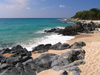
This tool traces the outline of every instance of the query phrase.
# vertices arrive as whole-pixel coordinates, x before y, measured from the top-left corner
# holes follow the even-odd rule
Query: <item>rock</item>
[[[64,53],[60,54],[67,57],[68,57],[68,58],[70,62],[75,62],[73,61],[78,60],[82,59],[80,60],[84,59],[85,55],[85,51],[83,50],[71,50],[71,51]]]
[[[52,54],[46,53],[48,54],[44,54],[35,59],[34,58],[34,63],[42,68],[47,68],[45,69],[51,68],[51,65],[53,61],[57,59],[57,55],[56,54]]]
[[[62,44],[61,49],[62,50],[71,48],[70,47],[70,45],[68,44]]]
[[[64,68],[61,66],[54,66],[50,69],[57,71],[62,70]]]
[[[47,52],[50,48],[51,50],[52,45],[50,44],[45,44],[47,45],[41,44],[39,45],[34,48],[33,48],[32,52],[38,51],[38,53],[40,53]]]
[[[1,75],[36,75],[36,71],[38,73],[45,70],[50,69],[52,69],[56,71],[62,70],[66,70],[65,69],[72,72],[73,75],[79,75],[81,71],[80,70],[77,66],[82,65],[80,64],[85,64],[85,62],[81,60],[83,60],[85,56],[85,51],[83,50],[72,50],[65,53],[60,54],[62,55],[53,54],[49,53],[40,55],[38,58],[34,59],[31,56],[31,52],[29,52],[24,48],[19,45],[14,47],[10,50],[15,52],[14,54],[10,56],[5,58],[4,56],[4,58],[1,56],[0,74]],[[38,46],[34,48],[33,52],[38,50],[40,53],[41,52],[47,51],[48,49],[52,49],[52,48],[60,50],[63,49],[69,48],[71,46],[68,44],[64,44],[58,43],[52,46],[51,44],[42,45],[44,44],[38,45]],[[60,74],[63,75],[67,75],[69,74],[65,71],[64,71]],[[82,42],[78,42],[80,46],[84,46],[85,44]],[[37,49],[41,49],[39,50]],[[67,57],[64,57],[65,56]]]
[[[61,57],[56,60],[52,62],[51,67],[56,66],[63,66],[69,64],[70,64],[70,62],[68,58],[65,58]]]
[[[37,46],[38,47],[33,48],[32,52],[37,51],[43,49],[44,45],[45,44],[41,44]]]
[[[61,49],[61,45],[62,45],[59,41],[59,43],[53,45],[52,48],[52,49],[56,50],[60,50]]]
[[[5,63],[1,65],[0,66],[1,71],[2,70],[6,68],[10,67],[10,65]]]
[[[61,29],[59,30],[59,34],[68,35],[76,35],[77,34],[76,29],[72,26],[68,26],[66,27],[64,28],[66,29]]]
[[[1,61],[1,60],[5,58],[4,56],[0,55],[0,63]]]
[[[10,53],[12,51],[8,48],[1,50],[1,54]]]
[[[81,42],[75,42],[75,43],[71,45],[71,49],[78,49],[79,47],[79,49],[86,45],[84,42],[80,41]]]
[[[57,33],[59,30],[59,28],[53,28],[49,30],[45,30],[44,32],[49,33]]]
[[[20,45],[18,45],[14,47],[13,46],[11,50],[13,51],[16,50],[14,51],[19,50],[21,50],[19,49],[23,50],[23,47]]]
[[[68,74],[65,70],[59,75],[68,75]]]
[[[95,30],[96,26],[93,22],[87,23],[82,22],[84,23],[81,22],[76,22],[74,25],[65,27],[65,29],[60,29],[58,33],[60,34],[67,35],[77,35],[79,33],[77,32],[84,33],[82,32],[87,33],[91,33],[91,31]]]
[[[67,71],[76,71],[81,72],[81,71],[78,67],[74,66],[66,68]]]
[[[31,56],[31,53],[26,50],[27,49],[20,47],[22,46],[16,46],[14,47],[10,50],[16,52],[12,55],[8,57],[1,60],[0,71],[0,75],[36,75],[36,69],[34,69],[31,67],[33,63],[34,66],[33,60]]]
[[[80,72],[79,72],[75,70],[71,72],[73,73],[71,74],[76,75],[80,75]]]
[[[33,48],[32,52],[38,51],[38,53],[41,53],[46,52],[51,49],[56,50],[62,50],[70,48],[70,45],[68,44],[63,44],[59,42],[53,45],[49,44],[44,44],[46,45],[42,44],[41,44]]]

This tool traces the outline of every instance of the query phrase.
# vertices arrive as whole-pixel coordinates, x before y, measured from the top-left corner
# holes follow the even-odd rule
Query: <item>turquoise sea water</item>
[[[57,27],[64,27],[68,25],[71,25],[75,22],[70,21],[66,22],[67,21],[61,21],[61,20],[57,18],[52,18],[54,19],[50,18],[2,18],[4,19],[0,19],[0,48],[10,47],[14,46],[18,44],[23,44],[24,46],[24,44],[28,45],[31,44],[31,45],[37,42],[41,42],[39,41],[37,41],[41,39],[42,41],[43,39],[43,37],[48,35],[48,36],[52,34],[49,34],[43,33],[43,30]],[[38,40],[37,39],[38,37]]]

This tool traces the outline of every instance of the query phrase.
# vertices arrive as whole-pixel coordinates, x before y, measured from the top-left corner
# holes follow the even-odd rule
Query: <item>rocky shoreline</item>
[[[65,74],[63,73],[69,74],[66,72],[69,71],[71,71],[73,75],[80,75],[78,74],[82,71],[76,66],[82,65],[80,64],[85,64],[85,61],[82,60],[85,58],[85,51],[81,49],[78,48],[82,47],[81,48],[86,45],[84,42],[77,42],[73,44],[72,47],[74,46],[75,47],[68,52],[64,53],[63,53],[60,55],[50,53],[44,54],[43,54],[37,58],[34,59],[34,56],[32,59],[31,54],[32,52],[27,51],[26,49],[19,45],[16,46],[11,49],[8,48],[1,51],[0,54],[0,63],[1,61],[0,70],[0,75],[37,75],[35,74],[45,70],[50,69],[57,71],[62,70],[64,70],[61,75]],[[5,57],[2,55],[7,53],[12,54],[11,56]],[[76,49],[80,49],[78,50],[74,50],[74,48]],[[67,71],[65,71],[66,69]]]
[[[55,28],[49,30],[45,30],[44,32],[49,33],[58,33],[59,34],[72,36],[73,35],[78,35],[78,33],[90,33],[95,30],[97,29],[95,28],[100,28],[100,24],[99,24],[92,22],[87,23],[89,22],[77,22],[73,25],[67,26],[63,29]]]
[[[69,71],[72,72],[73,75],[80,75],[81,71],[82,72],[78,66],[86,63],[84,62],[86,61],[82,61],[85,59],[85,50],[82,49],[83,46],[87,46],[86,45],[84,42],[80,41],[81,42],[76,42],[71,45],[67,44],[58,43],[54,45],[48,44],[44,45],[44,44],[39,45],[36,47],[34,47],[32,51],[28,51],[27,49],[22,47],[23,46],[18,45],[14,47],[10,48],[12,49],[7,48],[7,49],[0,50],[0,64],[1,62],[0,69],[0,75],[37,75],[37,73],[38,73],[45,70],[51,69],[56,71],[63,70],[63,72],[59,75],[69,75],[68,73]],[[90,23],[85,23],[77,22],[72,26],[68,26],[64,28],[66,29],[59,29],[58,34],[69,35],[77,35],[79,33],[90,33],[94,30],[100,26],[95,24],[95,23],[92,22]],[[34,59],[34,56],[32,59],[32,53],[42,53],[46,52],[51,49],[55,50],[59,50],[70,49],[70,51],[64,53],[58,54],[60,55],[51,53],[43,54],[37,58]],[[5,54],[7,54],[5,53],[11,54],[11,55],[7,57],[3,56]]]

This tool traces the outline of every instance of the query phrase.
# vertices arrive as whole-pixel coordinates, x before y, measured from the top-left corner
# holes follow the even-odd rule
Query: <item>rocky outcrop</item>
[[[59,42],[59,43],[53,45],[49,44],[44,44],[46,45],[42,44],[41,44],[33,48],[32,52],[38,51],[38,53],[41,53],[46,52],[51,49],[56,50],[62,50],[70,48],[70,45],[68,44],[63,44]]]
[[[84,23],[78,22],[77,22],[73,25],[65,27],[65,29],[60,29],[58,33],[60,34],[67,35],[76,35],[80,32],[81,33],[91,33],[91,31],[95,30],[96,26],[97,25],[92,22],[88,23],[82,22]]]
[[[64,53],[60,54],[62,55],[52,54],[48,54],[50,53],[44,54],[35,59],[34,60],[34,64],[38,66],[40,68],[38,69],[37,67],[38,71],[39,72],[40,72],[44,70],[51,69],[56,70],[54,71],[65,70],[70,71],[74,74],[72,75],[76,75],[76,73],[80,74],[81,70],[76,66],[78,66],[86,63],[82,60],[85,58],[85,51],[83,50],[74,50]],[[66,57],[63,57],[64,56]]]
[[[83,50],[72,50],[65,53],[59,54],[60,55],[56,54],[48,53],[47,54],[43,54],[37,58],[33,59],[34,57],[32,59],[31,54],[32,53],[26,50],[26,49],[19,45],[18,45],[16,46],[11,49],[3,49],[1,52],[1,54],[9,53],[13,53],[13,55],[6,57],[2,57],[4,56],[0,55],[0,63],[1,61],[0,70],[0,75],[36,75],[36,71],[38,73],[45,70],[51,69],[56,71],[63,70],[65,70],[60,74],[63,75],[68,75],[68,74],[67,70],[68,71],[72,72],[73,75],[78,75],[82,72],[81,71],[78,66],[86,63],[84,62],[86,61],[83,61],[85,57],[85,51]],[[48,44],[44,45],[42,44],[37,47],[35,47],[34,51],[44,52],[43,49],[47,50],[50,49],[65,49],[70,47],[70,48],[74,46],[74,45],[77,46],[77,44],[76,43],[70,46],[68,45],[70,44],[64,44],[58,43],[54,45]],[[83,42],[77,42],[79,47],[81,47],[85,46],[85,43]],[[37,49],[41,49],[41,51],[39,50]]]
[[[19,45],[12,48],[12,49],[8,51],[7,50],[3,50],[6,51],[3,53],[7,53],[8,52],[9,53],[13,51],[14,53],[14,54],[6,58],[1,59],[0,71],[0,75],[36,75],[36,71],[35,68],[32,67],[33,64],[34,66],[33,62],[33,58],[32,58],[30,53],[25,49],[23,48]]]
[[[66,35],[77,35],[79,33],[93,33],[90,31],[94,31],[96,29],[94,28],[99,28],[100,26],[100,24],[96,24],[93,22],[88,23],[84,22],[77,22],[75,23],[74,24],[74,25],[67,26],[63,29],[58,29],[54,28],[50,30],[45,30],[45,32],[50,33],[56,33]]]
[[[75,44],[70,45],[66,43],[63,44],[59,42],[53,45],[49,44],[44,44],[46,45],[42,44],[41,44],[33,48],[32,52],[38,51],[36,52],[41,53],[46,52],[51,49],[55,50],[59,50],[72,49],[80,49],[87,44],[83,43],[85,42],[80,41],[78,42],[73,43]]]
[[[49,30],[45,30],[44,32],[49,33],[59,33],[57,32],[61,29],[57,28],[53,28]]]

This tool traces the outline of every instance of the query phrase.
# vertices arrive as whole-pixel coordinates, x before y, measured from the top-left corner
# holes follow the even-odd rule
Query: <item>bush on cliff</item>
[[[77,18],[87,20],[100,20],[100,9],[96,8],[91,8],[93,9],[88,10],[90,11],[86,10],[77,12],[72,18]]]

